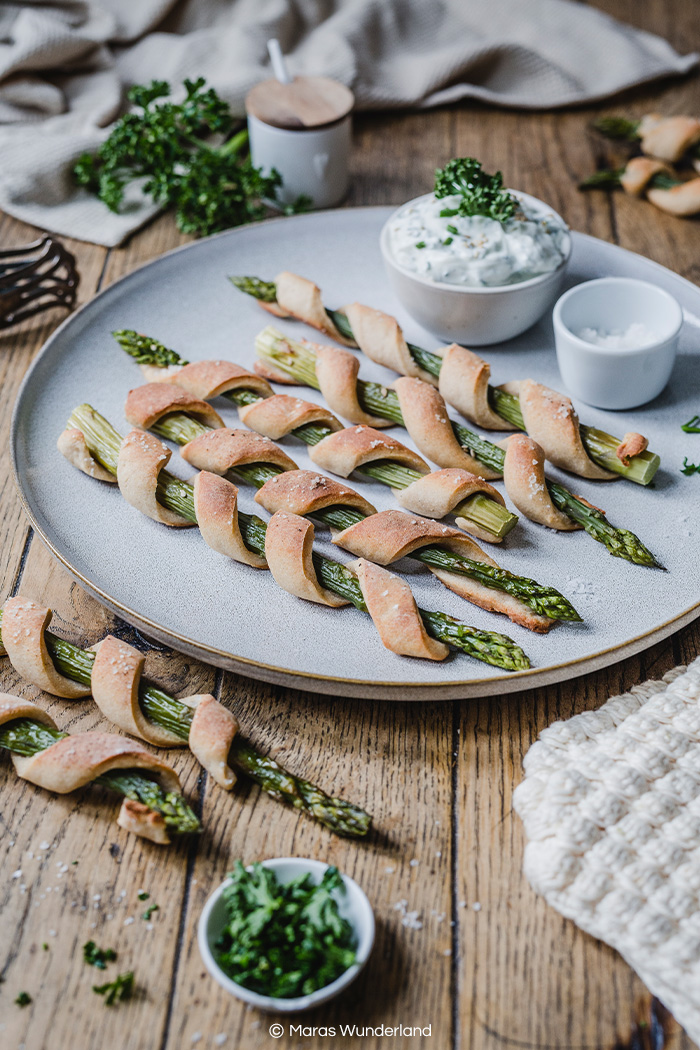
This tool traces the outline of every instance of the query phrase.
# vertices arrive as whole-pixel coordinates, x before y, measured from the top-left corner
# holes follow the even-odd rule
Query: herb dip
[[[390,226],[388,242],[392,257],[400,266],[432,281],[472,287],[515,284],[554,270],[566,259],[569,248],[569,232],[561,219],[544,206],[537,208],[516,194],[521,209],[514,217],[503,222],[484,216],[440,215],[444,211],[456,210],[462,199],[457,195],[438,198],[431,194],[410,202],[396,214]]]

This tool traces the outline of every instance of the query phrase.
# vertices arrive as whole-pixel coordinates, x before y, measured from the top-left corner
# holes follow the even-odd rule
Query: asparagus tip
[[[245,293],[262,302],[275,303],[277,295],[276,283],[272,282],[267,282],[254,276],[238,275],[229,275],[228,279],[238,290]]]
[[[190,363],[175,351],[147,335],[128,329],[112,331],[112,335],[127,354],[134,358],[137,363],[158,367],[183,366]]]
[[[578,184],[578,188],[582,190],[599,188],[600,189],[619,187],[621,177],[623,173],[624,169],[602,169],[592,174]]]
[[[593,123],[593,128],[605,136],[612,139],[620,139],[631,141],[639,138],[639,121],[630,120],[624,117],[612,115],[613,116],[602,117]]]

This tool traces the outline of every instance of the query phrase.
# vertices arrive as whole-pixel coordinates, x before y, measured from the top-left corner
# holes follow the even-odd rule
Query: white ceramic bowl
[[[683,317],[681,306],[670,294],[653,284],[634,278],[609,278],[592,280],[575,286],[561,296],[554,308],[553,317],[556,350],[559,369],[568,392],[588,404],[599,408],[619,410],[637,407],[657,397],[666,385],[673,369]],[[601,332],[624,331],[634,323],[641,323],[656,335],[654,342],[638,349],[613,349],[588,342],[576,333],[590,327]]]
[[[522,333],[536,323],[553,304],[560,290],[571,249],[571,238],[567,238],[566,256],[556,270],[510,285],[479,287],[464,286],[433,281],[398,264],[391,254],[389,239],[390,228],[396,214],[410,204],[422,201],[432,195],[428,194],[406,203],[389,217],[380,234],[380,246],[390,283],[408,314],[423,327],[442,340],[470,345],[489,345],[505,341]],[[543,202],[525,193],[517,192],[518,198],[538,212],[553,215],[565,226],[563,219]]]
[[[340,914],[353,926],[357,939],[356,962],[332,983],[306,996],[285,999],[266,996],[253,992],[231,980],[220,968],[214,955],[215,945],[228,918],[222,893],[230,880],[223,882],[207,900],[198,924],[198,945],[206,968],[218,983],[234,996],[260,1009],[270,1012],[289,1013],[307,1010],[336,997],[355,980],[366,964],[373,947],[375,935],[375,924],[373,910],[365,893],[355,881],[346,875],[341,875],[347,891],[338,901]],[[320,882],[329,865],[320,861],[301,858],[274,858],[262,862],[262,866],[275,872],[279,882],[283,884],[304,873],[310,873],[316,883]]]

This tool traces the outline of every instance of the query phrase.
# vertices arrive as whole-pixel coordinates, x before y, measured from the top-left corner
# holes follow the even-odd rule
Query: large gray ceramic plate
[[[682,434],[679,426],[700,409],[700,290],[643,258],[586,236],[574,235],[570,283],[607,274],[632,276],[657,282],[678,298],[687,312],[679,358],[669,387],[652,406],[621,414],[581,408],[582,419],[619,435],[632,428],[648,434],[663,463],[652,490],[621,481],[604,484],[567,479],[573,490],[605,508],[611,520],[635,530],[669,570],[664,574],[616,560],[584,533],[557,534],[524,520],[494,553],[504,567],[558,587],[576,603],[586,623],[559,627],[541,637],[465,603],[414,562],[406,566],[420,606],[453,614],[472,624],[509,633],[530,654],[532,671],[510,675],[456,653],[441,664],[396,657],[382,647],[370,618],[351,607],[333,610],[305,603],[278,589],[270,575],[226,560],[206,547],[196,530],[169,529],[146,519],[125,503],[116,487],[93,480],[72,468],[56,450],[56,440],[74,405],[87,400],[124,432],[123,405],[128,389],[140,383],[140,372],[109,336],[112,329],[127,327],[151,334],[191,359],[228,358],[252,367],[254,336],[270,319],[253,300],[233,290],[226,275],[247,273],[269,278],[286,268],[317,280],[330,307],[356,299],[398,315],[410,340],[431,348],[436,340],[413,324],[391,294],[378,251],[378,235],[390,209],[370,208],[314,214],[252,226],[200,241],[160,258],[108,288],[56,330],[29,372],[16,405],[12,435],[14,464],[25,507],[37,531],[56,556],[99,599],[137,627],[187,653],[260,679],[331,693],[399,699],[487,695],[570,678],[639,651],[699,614],[700,582],[697,525],[700,479],[679,474],[684,453],[700,460],[700,437]],[[495,382],[531,376],[560,389],[549,318],[514,342],[486,350]],[[389,489],[360,481],[357,486],[380,510],[393,505]],[[363,358],[361,376],[390,382],[394,376]],[[289,439],[285,446],[301,467],[312,467],[302,444]],[[234,406],[223,400],[216,405],[228,425],[239,426]],[[185,479],[194,473],[174,452],[171,468]],[[251,490],[241,489],[241,506],[246,511],[258,510]],[[332,547],[319,528],[319,545],[344,561],[350,558]],[[310,333],[294,322],[279,322],[286,331],[300,336]],[[298,388],[299,396],[319,401],[315,392]]]

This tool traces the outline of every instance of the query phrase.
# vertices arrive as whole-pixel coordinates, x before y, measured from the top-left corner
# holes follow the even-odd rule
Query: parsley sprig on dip
[[[338,869],[329,866],[318,886],[307,873],[281,885],[274,872],[257,863],[248,872],[239,861],[229,877],[231,881],[224,891],[228,920],[217,944],[216,959],[220,967],[233,981],[259,994],[279,998],[293,998],[309,994],[330,984],[343,974],[355,961],[356,938],[352,926],[339,914],[338,897],[346,891]]]
[[[491,218],[498,222],[504,222],[514,217],[520,206],[518,199],[509,191],[503,188],[503,178],[500,170],[491,176],[484,171],[481,163],[473,158],[457,158],[449,161],[443,169],[436,169],[434,195],[439,199],[456,196],[460,199],[455,206],[442,208],[439,215],[443,217],[482,215]]]
[[[561,220],[545,205],[504,188],[502,173],[486,173],[480,162],[473,158],[455,158],[436,171],[433,193],[410,201],[392,217],[389,232],[389,247],[394,260],[402,267],[431,281],[471,287],[494,287],[515,284],[557,269],[568,254],[568,230]]]

